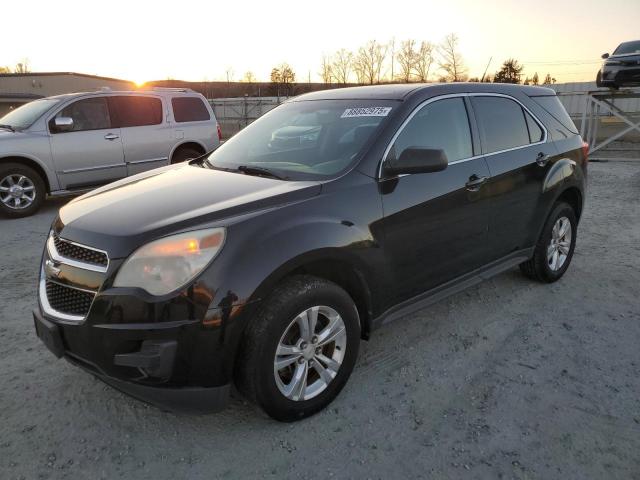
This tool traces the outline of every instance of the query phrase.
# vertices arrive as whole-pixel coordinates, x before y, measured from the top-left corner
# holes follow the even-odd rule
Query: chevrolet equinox
[[[360,339],[367,339],[375,328],[517,265],[526,276],[545,283],[560,280],[571,262],[585,195],[588,150],[552,89],[511,85],[463,84],[401,85],[349,88],[312,93],[292,99],[260,118],[213,152],[184,163],[148,171],[92,191],[64,206],[52,225],[42,259],[38,308],[34,313],[36,332],[50,350],[126,393],[164,408],[201,412],[224,407],[232,384],[274,418],[286,422],[307,417],[329,404],[343,388],[355,365]]]

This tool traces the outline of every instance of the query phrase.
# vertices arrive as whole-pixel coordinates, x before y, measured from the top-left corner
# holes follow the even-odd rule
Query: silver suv
[[[106,183],[147,170],[197,157],[215,149],[220,143],[220,129],[210,105],[202,95],[187,89],[167,89],[155,88],[150,90],[132,91],[111,91],[105,88],[97,92],[68,94],[36,100],[10,112],[0,119],[0,212],[11,217],[23,217],[33,214],[41,205],[47,195],[55,196],[84,192]]]

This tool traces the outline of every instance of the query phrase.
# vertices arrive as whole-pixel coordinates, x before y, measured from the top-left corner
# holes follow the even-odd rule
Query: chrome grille
[[[104,267],[108,267],[108,257],[104,252],[85,247],[79,245],[60,238],[57,234],[53,234],[53,239],[55,248],[60,256],[81,262]]]
[[[56,311],[69,315],[82,316],[86,316],[88,313],[95,294],[93,293],[72,288],[46,279],[46,294],[49,305]]]

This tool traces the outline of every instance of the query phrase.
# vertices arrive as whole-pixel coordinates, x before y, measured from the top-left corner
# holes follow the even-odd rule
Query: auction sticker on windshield
[[[341,118],[364,117],[372,116],[373,117],[383,117],[388,115],[392,108],[393,107],[362,107],[358,108],[349,108],[345,110],[341,116]]]

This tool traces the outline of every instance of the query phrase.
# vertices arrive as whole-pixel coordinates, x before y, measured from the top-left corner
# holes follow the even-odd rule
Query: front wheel
[[[46,194],[46,188],[43,180],[37,172],[28,166],[16,163],[8,163],[0,165],[0,212],[9,217],[14,218],[26,217],[35,213],[40,207]]]
[[[356,306],[350,296],[336,284],[316,277],[302,275],[289,278],[279,285],[265,302],[264,306],[247,328],[241,351],[236,381],[239,389],[245,396],[254,401],[272,418],[282,421],[294,421],[310,416],[327,406],[338,394],[346,383],[354,367],[358,351],[360,335],[359,319]]]
[[[552,211],[545,224],[538,242],[535,248],[533,257],[520,265],[521,271],[527,276],[536,280],[549,283],[554,282],[561,278],[569,267],[575,248],[577,232],[577,219],[573,208],[565,202],[558,202]]]

